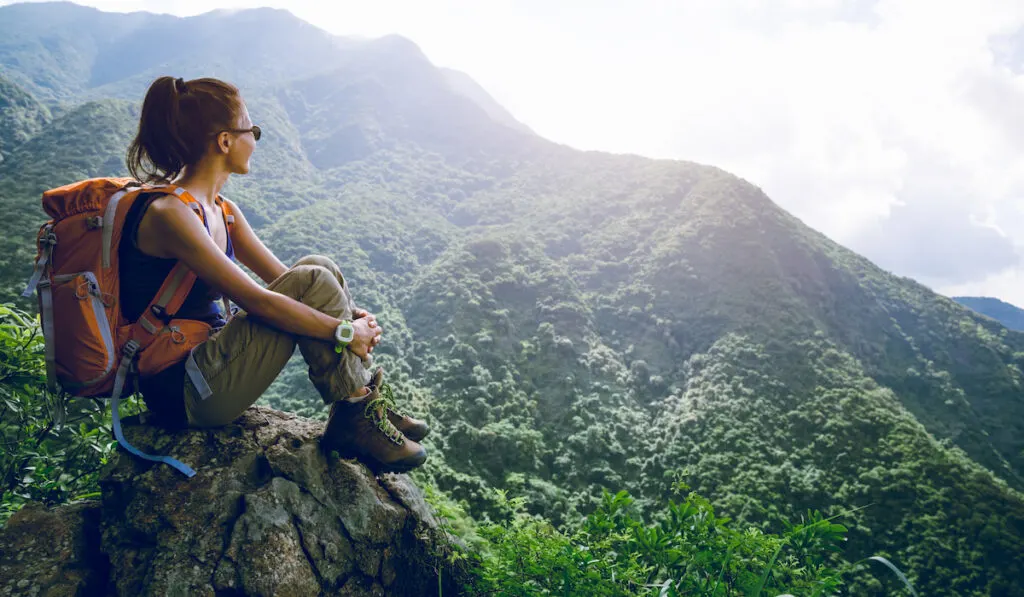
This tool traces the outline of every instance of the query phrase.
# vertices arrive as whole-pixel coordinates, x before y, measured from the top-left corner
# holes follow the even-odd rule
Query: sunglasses
[[[218,135],[221,132],[241,133],[245,133],[252,132],[255,141],[259,141],[261,137],[261,129],[258,125],[254,125],[250,128],[246,129],[225,129],[217,132]]]

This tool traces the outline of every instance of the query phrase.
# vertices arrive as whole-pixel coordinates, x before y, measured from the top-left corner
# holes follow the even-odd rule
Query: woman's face
[[[226,159],[228,170],[235,174],[245,174],[249,172],[250,166],[249,162],[256,145],[256,140],[253,132],[246,130],[252,128],[253,124],[244,102],[240,101],[240,107],[234,126],[235,132],[222,133],[222,149],[226,140],[227,145]],[[246,132],[236,132],[244,130]]]

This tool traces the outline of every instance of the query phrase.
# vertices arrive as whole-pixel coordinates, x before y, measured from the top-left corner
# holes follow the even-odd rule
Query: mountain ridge
[[[368,51],[394,52],[406,59],[413,58],[429,62],[418,45],[404,37],[394,34],[371,38],[337,36],[302,20],[286,9],[268,7],[226,11],[215,10],[189,17],[146,12],[114,13],[66,2],[14,3],[0,8],[0,14],[9,14],[8,22],[22,24],[18,29],[0,27],[0,33],[8,39],[0,42],[0,74],[6,74],[29,91],[53,101],[77,101],[107,97],[138,98],[150,80],[171,71],[186,78],[218,75],[194,64],[187,49],[200,37],[204,51],[226,56],[243,55],[248,62],[221,66],[236,73],[233,79],[237,85],[254,88],[324,74],[334,70],[325,56],[344,61],[347,51],[358,48]],[[21,47],[11,47],[20,37],[32,39],[33,33],[42,37],[37,54],[47,55],[54,46],[62,51],[57,56],[66,57],[65,46],[76,56],[73,67],[55,78],[56,65],[36,64],[29,68],[7,69],[5,56]],[[529,133],[467,74],[441,70],[462,96],[469,98],[489,116],[506,126]],[[248,43],[208,47],[211,41],[220,39],[218,32],[226,27],[240,30],[253,29],[261,32]],[[148,32],[154,27],[162,27],[169,41],[180,37],[181,43],[154,43]],[[102,38],[82,40],[80,31],[105,30]],[[95,25],[94,21],[104,19],[116,22],[110,31]],[[23,27],[26,22],[38,25],[38,30]],[[88,73],[88,77],[75,79],[75,73]],[[125,61],[135,61],[135,66],[124,67]],[[125,52],[127,47],[146,51]],[[279,60],[283,55],[289,58],[283,65]],[[276,40],[283,42],[280,46],[269,45]],[[271,31],[259,31],[269,26]]]
[[[995,297],[975,297],[959,296],[951,297],[954,301],[997,321],[1009,329],[1017,331],[1024,331],[1024,309]]]

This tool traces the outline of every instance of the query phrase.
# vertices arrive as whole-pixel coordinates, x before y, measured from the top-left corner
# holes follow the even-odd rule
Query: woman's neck
[[[185,188],[192,194],[194,198],[207,206],[212,207],[222,188],[231,174],[213,164],[201,162],[191,168],[186,167],[173,183]]]

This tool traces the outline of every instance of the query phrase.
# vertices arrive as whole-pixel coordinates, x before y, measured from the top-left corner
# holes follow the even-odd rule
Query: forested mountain
[[[0,163],[19,145],[39,132],[43,126],[49,122],[51,115],[48,109],[19,87],[6,79],[0,77],[0,126]]]
[[[996,320],[1009,329],[1019,331],[1024,331],[1024,310],[1011,304],[992,297],[953,297],[955,301],[980,313]]]
[[[123,159],[147,84],[157,75],[219,76],[240,85],[253,118],[264,130],[249,176],[231,180],[225,192],[240,205],[265,241],[286,262],[316,251],[339,262],[361,304],[378,314],[387,332],[379,360],[400,391],[399,401],[433,423],[428,464],[417,473],[484,518],[496,512],[487,488],[501,487],[529,499],[529,509],[564,525],[595,508],[602,489],[628,489],[646,511],[663,505],[674,482],[683,482],[709,499],[726,515],[770,529],[808,509],[850,513],[849,561],[883,553],[906,571],[921,594],[1024,595],[1024,336],[909,279],[893,275],[806,226],[750,183],[709,165],[574,150],[533,135],[472,83],[432,65],[412,42],[399,37],[355,41],[331,36],[283,11],[265,9],[210,13],[185,19],[144,13],[111,14],[64,3],[0,7],[0,122],[16,123],[0,137],[0,293],[27,310],[35,305],[16,296],[31,271],[32,239],[42,219],[39,192],[87,176],[125,175]],[[326,415],[297,358],[260,402],[309,416]],[[850,594],[883,594],[878,580],[850,578]],[[259,32],[222,42],[217,30]]]

